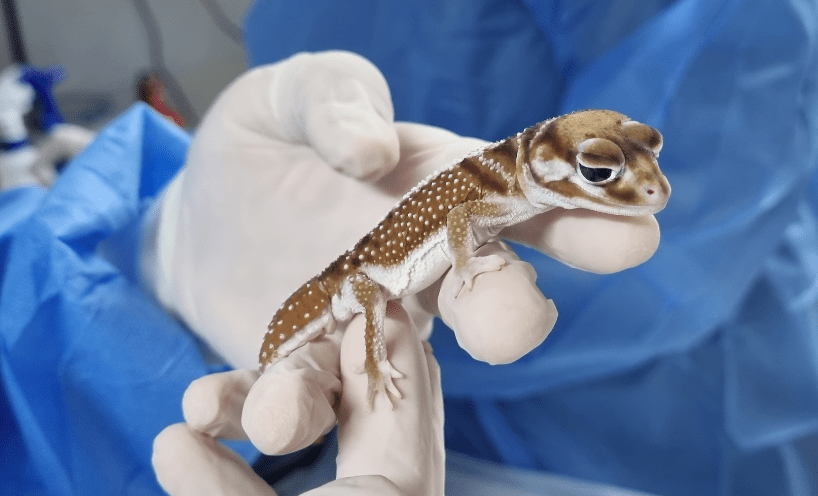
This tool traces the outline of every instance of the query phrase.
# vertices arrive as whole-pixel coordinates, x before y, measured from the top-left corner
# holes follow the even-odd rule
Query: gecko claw
[[[374,407],[374,400],[378,392],[384,392],[390,401],[391,407],[394,411],[397,400],[402,399],[402,395],[395,385],[393,379],[402,379],[406,376],[394,368],[388,360],[383,360],[378,362],[377,371],[369,375],[368,390],[368,399],[370,409]]]
[[[473,290],[474,278],[478,275],[486,272],[499,271],[506,263],[505,259],[496,254],[492,254],[487,256],[473,257],[468,260],[465,267],[455,269],[455,275],[460,279],[460,283],[455,285],[455,299],[459,296],[464,287],[469,291]]]

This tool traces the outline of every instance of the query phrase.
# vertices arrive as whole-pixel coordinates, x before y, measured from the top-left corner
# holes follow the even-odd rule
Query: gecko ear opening
[[[636,121],[629,121],[622,124],[623,133],[630,139],[652,150],[657,157],[663,146],[663,138],[659,131],[649,126]]]
[[[616,179],[624,166],[625,158],[621,149],[614,143],[608,140],[600,138],[591,138],[579,143],[577,158],[579,175],[587,182],[597,185],[608,183]]]

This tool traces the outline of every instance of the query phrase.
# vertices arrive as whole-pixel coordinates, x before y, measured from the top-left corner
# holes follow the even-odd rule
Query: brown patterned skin
[[[661,135],[654,129],[612,111],[586,111],[563,116],[532,126],[518,135],[490,145],[420,183],[403,198],[371,232],[286,300],[270,322],[259,356],[262,370],[279,358],[325,332],[333,332],[336,321],[346,321],[355,313],[366,314],[366,371],[370,379],[370,400],[379,391],[386,391],[390,398],[400,396],[391,379],[402,377],[388,362],[381,329],[386,300],[402,297],[424,289],[453,265],[467,289],[476,274],[502,268],[502,258],[473,257],[474,250],[505,227],[555,207],[582,208],[623,215],[642,215],[662,210],[671,190],[655,161],[661,145]]]

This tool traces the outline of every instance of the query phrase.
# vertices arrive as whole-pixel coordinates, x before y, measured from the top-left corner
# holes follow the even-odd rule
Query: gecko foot
[[[487,256],[473,257],[468,260],[465,267],[455,269],[455,275],[460,279],[460,283],[455,285],[455,298],[460,294],[463,287],[470,291],[473,287],[473,281],[476,276],[483,273],[500,270],[507,262],[497,254],[492,254]]]
[[[378,362],[375,372],[369,374],[368,387],[368,397],[370,408],[374,407],[374,399],[378,392],[382,392],[386,394],[394,411],[396,399],[401,399],[402,395],[394,384],[393,379],[400,379],[406,377],[393,367],[389,361],[384,359]]]

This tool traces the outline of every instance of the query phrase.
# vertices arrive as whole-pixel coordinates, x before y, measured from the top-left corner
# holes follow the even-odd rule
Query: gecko
[[[309,342],[335,330],[337,323],[349,321],[356,313],[365,315],[365,361],[363,369],[368,376],[368,399],[371,407],[377,392],[385,392],[393,405],[402,396],[393,381],[404,377],[388,360],[383,329],[387,301],[417,293],[429,286],[451,268],[457,278],[457,291],[470,290],[477,274],[501,269],[505,262],[499,255],[474,256],[475,251],[504,228],[556,208],[582,208],[613,215],[639,216],[657,213],[665,207],[670,195],[670,185],[658,166],[657,158],[664,142],[658,130],[610,110],[585,110],[564,115],[538,123],[509,138],[488,145],[424,179],[408,192],[375,228],[321,272],[296,290],[281,306],[271,320],[259,354],[260,371]]]

